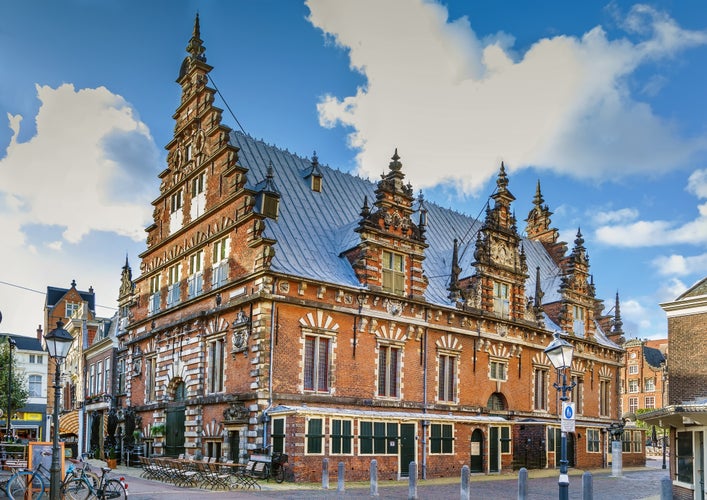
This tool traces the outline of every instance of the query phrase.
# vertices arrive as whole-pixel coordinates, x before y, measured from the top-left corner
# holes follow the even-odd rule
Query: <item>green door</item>
[[[499,436],[499,428],[493,426],[489,428],[489,472],[500,472]]]
[[[184,405],[166,408],[165,452],[165,455],[169,457],[176,457],[180,454],[184,453],[184,447],[185,409]]]
[[[483,472],[483,459],[482,450],[484,449],[483,444],[483,432],[479,429],[475,429],[472,434],[471,440],[470,465],[470,472],[477,473]]]
[[[399,449],[400,465],[400,477],[409,477],[409,463],[415,461],[415,424],[405,423],[400,425],[400,445]]]

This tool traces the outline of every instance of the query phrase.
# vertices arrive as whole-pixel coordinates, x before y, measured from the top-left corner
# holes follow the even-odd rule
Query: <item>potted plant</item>
[[[114,469],[117,467],[117,462],[118,456],[117,449],[112,446],[106,449],[106,457],[107,467]]]
[[[154,437],[160,436],[164,435],[165,429],[165,424],[163,423],[156,423],[151,425],[150,432],[151,436]]]

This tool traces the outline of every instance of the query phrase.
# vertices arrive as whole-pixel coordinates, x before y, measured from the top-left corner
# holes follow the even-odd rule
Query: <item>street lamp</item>
[[[560,333],[555,331],[553,340],[544,351],[551,363],[558,373],[558,379],[561,373],[562,384],[554,383],[554,387],[561,392],[560,401],[564,402],[569,399],[566,394],[575,386],[575,382],[567,386],[566,371],[571,365],[574,349],[573,345],[560,338]],[[559,500],[568,500],[569,496],[569,486],[567,452],[567,435],[566,431],[562,430],[561,435],[561,452],[559,484]]]
[[[60,388],[60,370],[61,364],[66,357],[73,341],[73,337],[70,333],[63,329],[63,321],[57,320],[57,327],[44,336],[49,356],[55,360],[56,366],[55,372],[53,424],[54,428],[52,452],[52,460],[50,470],[50,500],[60,500],[61,496],[60,488],[61,482],[61,462],[59,442],[59,410]]]
[[[8,399],[7,404],[8,410],[6,422],[7,423],[6,430],[6,441],[11,442],[12,433],[11,426],[12,404],[12,377],[13,361],[12,350],[16,345],[16,341],[8,335],[9,362],[8,387]]]

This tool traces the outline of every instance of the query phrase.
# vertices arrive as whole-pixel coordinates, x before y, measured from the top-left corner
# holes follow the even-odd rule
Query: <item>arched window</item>
[[[489,398],[487,403],[487,407],[491,410],[505,410],[507,406],[505,398],[501,393],[493,393]]]

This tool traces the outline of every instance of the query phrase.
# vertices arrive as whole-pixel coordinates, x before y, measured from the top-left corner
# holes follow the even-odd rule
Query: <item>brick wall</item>
[[[670,352],[669,367],[669,404],[674,405],[700,397],[707,397],[707,364],[705,360],[707,356],[707,315],[681,316],[668,318],[668,325]]]

